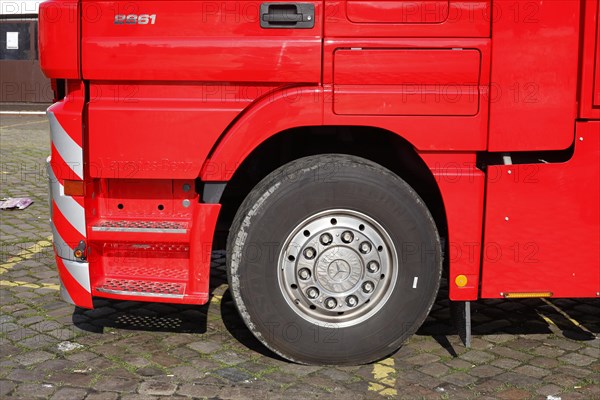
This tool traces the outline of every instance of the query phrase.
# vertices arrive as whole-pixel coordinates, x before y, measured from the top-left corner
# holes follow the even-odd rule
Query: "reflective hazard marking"
[[[412,288],[415,289],[417,288],[418,281],[418,277],[414,277],[413,284]]]

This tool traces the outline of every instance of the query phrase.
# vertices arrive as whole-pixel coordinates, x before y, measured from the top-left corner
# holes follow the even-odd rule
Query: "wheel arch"
[[[395,173],[409,184],[425,202],[433,217],[441,238],[447,238],[448,227],[442,194],[431,170],[412,145],[398,134],[381,128],[365,126],[307,126],[288,129],[271,136],[260,144],[235,168],[221,198],[222,210],[218,225],[217,241],[224,244],[227,232],[238,208],[254,186],[270,173],[289,162],[307,156],[332,153],[346,154],[361,157],[379,164]]]

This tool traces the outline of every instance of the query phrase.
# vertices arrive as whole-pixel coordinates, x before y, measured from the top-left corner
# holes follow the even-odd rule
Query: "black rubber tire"
[[[267,347],[288,360],[306,364],[361,364],[378,360],[396,351],[423,323],[433,305],[440,283],[442,268],[441,244],[435,223],[424,202],[409,185],[392,172],[373,162],[353,156],[328,154],[303,158],[292,162],[275,171],[261,181],[247,197],[239,209],[229,233],[227,251],[228,276],[231,293],[242,318],[254,335]],[[277,261],[283,243],[293,229],[305,219],[319,212],[332,209],[350,209],[366,214],[383,226],[391,238],[398,254],[399,263],[397,281],[387,302],[377,313],[361,323],[346,327],[318,326],[302,318],[292,310],[281,293],[278,281]],[[418,287],[413,289],[414,277],[418,277]]]

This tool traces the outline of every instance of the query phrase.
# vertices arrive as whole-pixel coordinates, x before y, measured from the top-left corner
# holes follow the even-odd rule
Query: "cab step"
[[[161,281],[139,280],[123,279],[107,278],[96,287],[96,291],[109,294],[125,296],[140,297],[168,298],[177,299],[184,299],[186,284],[181,282],[167,282]]]
[[[100,220],[91,227],[92,231],[99,232],[126,232],[139,233],[184,234],[188,232],[188,224],[184,222],[174,221],[139,220]]]
[[[185,220],[140,219],[98,219],[90,224],[88,231],[89,239],[94,242],[135,242],[142,243],[167,242],[188,243],[190,239],[191,227],[191,220]]]

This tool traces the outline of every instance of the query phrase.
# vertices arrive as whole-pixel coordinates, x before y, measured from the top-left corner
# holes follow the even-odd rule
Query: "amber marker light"
[[[553,293],[551,292],[522,292],[518,293],[504,293],[503,295],[504,297],[509,299],[514,298],[545,298],[552,297]]]
[[[459,275],[455,278],[455,282],[456,286],[461,287],[463,287],[467,285],[468,281],[467,277],[464,275]]]
[[[83,196],[84,194],[84,183],[83,181],[73,180],[64,180],[64,194],[68,196]]]

